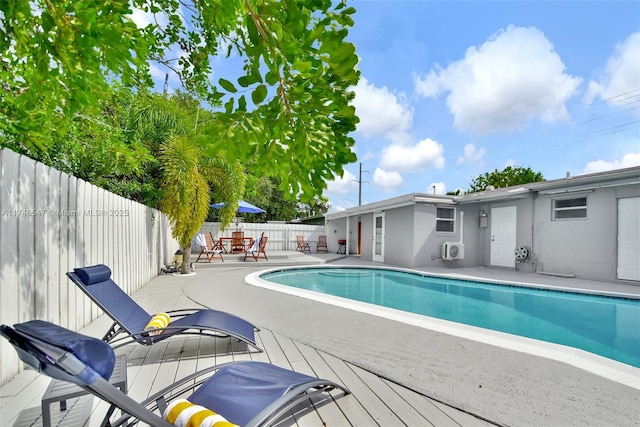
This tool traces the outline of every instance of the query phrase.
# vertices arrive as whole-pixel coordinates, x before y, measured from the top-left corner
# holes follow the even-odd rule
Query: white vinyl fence
[[[172,237],[167,218],[160,212],[119,196],[3,148],[0,152],[0,323],[11,324],[36,319],[47,320],[76,331],[93,320],[102,312],[64,275],[73,268],[101,263],[112,268],[114,280],[130,295],[158,274],[160,266],[171,261],[178,245]],[[0,386],[18,374],[22,365],[10,345],[3,338],[0,342]]]
[[[319,235],[325,235],[325,225],[318,225],[296,224],[275,222],[273,223],[234,223],[221,232],[219,222],[205,222],[202,227],[199,233],[206,233],[211,232],[214,239],[222,237],[231,237],[232,231],[238,230],[244,232],[245,237],[259,238],[263,232],[268,238],[268,251],[295,251],[297,246],[297,235],[302,235],[306,242],[313,243],[314,250]],[[199,252],[200,248],[196,245],[192,245],[192,252]]]

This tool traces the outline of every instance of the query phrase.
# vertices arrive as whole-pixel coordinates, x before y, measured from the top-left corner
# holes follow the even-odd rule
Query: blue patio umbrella
[[[237,213],[265,213],[266,211],[254,205],[244,201],[240,200],[238,203],[238,208]],[[216,209],[222,208],[226,204],[223,202],[219,203],[211,204],[210,206]]]
[[[240,200],[238,203],[238,207],[237,212],[240,213],[255,213],[253,214],[261,213],[265,213],[266,211],[254,205],[244,201]],[[212,204],[210,206],[216,209],[222,208],[226,204],[223,202]],[[236,216],[236,231],[238,228],[238,219]]]

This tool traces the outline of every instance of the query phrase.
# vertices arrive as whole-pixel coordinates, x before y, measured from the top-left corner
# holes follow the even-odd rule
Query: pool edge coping
[[[285,270],[292,270],[338,268],[347,268],[354,269],[363,268],[349,265],[335,265],[331,266],[286,266],[270,268],[245,275],[245,283],[258,287],[312,300],[414,326],[486,344],[505,349],[565,363],[612,381],[640,390],[640,369],[587,351],[567,346],[470,325],[459,323],[349,299],[274,283],[260,278],[261,274]],[[529,287],[575,293],[588,293],[603,296],[619,296],[614,292],[605,294],[584,289],[565,288],[531,283],[499,280],[483,280],[477,277],[454,273],[450,274],[428,273],[423,271],[392,267],[368,266],[364,268],[405,272],[428,276],[464,279],[478,282]]]

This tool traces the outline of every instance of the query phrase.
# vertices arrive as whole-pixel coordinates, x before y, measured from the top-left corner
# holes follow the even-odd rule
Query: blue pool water
[[[350,299],[465,324],[494,330],[582,349],[636,367],[640,367],[640,300],[607,297],[536,289],[422,275],[415,273],[391,270],[358,268],[312,268],[284,270],[261,274],[259,278],[280,284]]]

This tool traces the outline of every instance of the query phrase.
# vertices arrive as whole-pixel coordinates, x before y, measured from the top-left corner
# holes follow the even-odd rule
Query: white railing
[[[166,217],[160,212],[112,193],[3,148],[0,152],[0,323],[9,324],[35,319],[43,319],[76,330],[94,320],[101,313],[64,274],[76,267],[104,263],[112,268],[114,280],[128,293],[134,292],[158,274],[160,266],[171,261],[178,246],[172,237]],[[10,345],[3,338],[0,342],[0,386],[18,373],[22,365]]]

